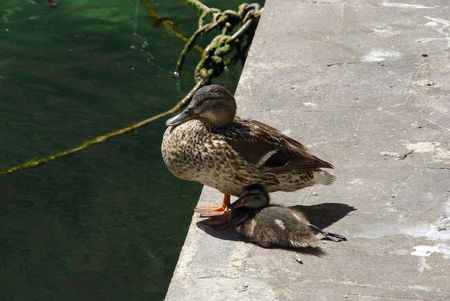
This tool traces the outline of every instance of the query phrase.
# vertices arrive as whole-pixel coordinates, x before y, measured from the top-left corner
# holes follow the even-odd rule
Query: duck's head
[[[223,87],[219,85],[207,85],[199,89],[194,95],[189,105],[181,112],[166,121],[166,125],[169,126],[179,125],[185,122],[193,119],[197,119],[203,122],[208,126],[214,129],[226,127],[232,123],[234,119],[236,111],[236,103],[234,97]]]
[[[234,203],[230,205],[230,209],[234,209],[238,208],[243,207],[250,209],[259,209],[264,207],[268,205],[270,201],[270,197],[266,189],[263,185],[259,184],[254,184],[248,186],[244,188],[243,194]]]

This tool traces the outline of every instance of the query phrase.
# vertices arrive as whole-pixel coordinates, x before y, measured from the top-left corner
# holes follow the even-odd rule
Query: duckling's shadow
[[[221,229],[220,229],[206,224],[204,223],[211,219],[205,219],[196,223],[197,227],[202,230],[206,233],[216,238],[218,238],[224,240],[236,241],[243,240],[235,230],[231,228]]]
[[[357,210],[354,207],[340,203],[321,203],[323,204],[312,205],[310,206],[298,205],[287,207],[300,212],[304,214],[311,224],[316,226],[321,229],[325,229],[326,228],[343,218],[351,212]],[[243,240],[235,230],[230,228],[220,230],[204,223],[208,219],[206,219],[196,223],[197,227],[213,237],[220,239],[234,241],[241,241]],[[315,247],[308,250],[312,253],[316,253]],[[309,253],[307,249],[304,253]]]
[[[243,241],[247,243],[253,243],[252,241],[243,238],[239,236],[239,235],[234,229],[230,228],[219,230],[211,226],[204,224],[204,220],[196,223],[197,227],[201,229],[205,232],[214,237],[225,240],[234,241]],[[323,251],[320,247],[306,247],[299,249],[287,247],[276,246],[272,246],[267,249],[282,249],[299,253],[304,254],[320,257],[327,255],[327,253]],[[255,243],[255,245],[260,246]]]

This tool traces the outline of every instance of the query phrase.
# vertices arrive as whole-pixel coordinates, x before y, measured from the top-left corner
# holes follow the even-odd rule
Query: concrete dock
[[[243,241],[232,231],[214,231],[198,223],[201,219],[194,216],[165,300],[441,300],[450,301],[450,2],[446,0],[398,0],[310,1],[268,0],[236,93],[239,116],[259,120],[277,128],[308,146],[313,154],[334,164],[337,181],[331,186],[318,186],[291,193],[272,193],[272,202],[297,207],[306,212],[311,221],[333,232],[345,235],[349,241],[338,243],[321,240],[321,245],[328,254],[325,258],[300,253],[302,264],[296,261],[296,252],[279,249],[266,249]],[[205,187],[199,203],[220,203],[222,196],[217,190]]]

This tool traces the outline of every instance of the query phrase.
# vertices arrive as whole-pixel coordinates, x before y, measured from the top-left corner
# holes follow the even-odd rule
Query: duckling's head
[[[166,121],[167,126],[179,125],[187,121],[194,119],[198,119],[203,122],[212,129],[223,128],[231,124],[234,119],[236,111],[236,103],[234,97],[223,87],[219,85],[207,85],[199,89],[194,95],[190,103],[182,112]]]
[[[259,184],[254,184],[245,187],[243,193],[238,200],[235,201],[229,208],[232,209],[243,207],[251,209],[259,209],[264,207],[268,205],[270,201],[270,197],[266,189],[263,185]]]
[[[268,205],[270,201],[270,198],[268,193],[264,186],[260,184],[254,184],[245,187],[243,192],[239,198],[232,204],[228,207],[231,209],[229,217],[229,221],[232,227],[237,229],[246,221],[254,216],[254,214],[264,207]]]

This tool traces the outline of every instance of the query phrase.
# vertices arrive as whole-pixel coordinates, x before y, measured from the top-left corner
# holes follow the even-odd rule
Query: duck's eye
[[[199,105],[196,109],[196,112],[200,114],[202,113],[209,112],[215,112],[221,109],[221,105],[214,99],[207,99]]]

